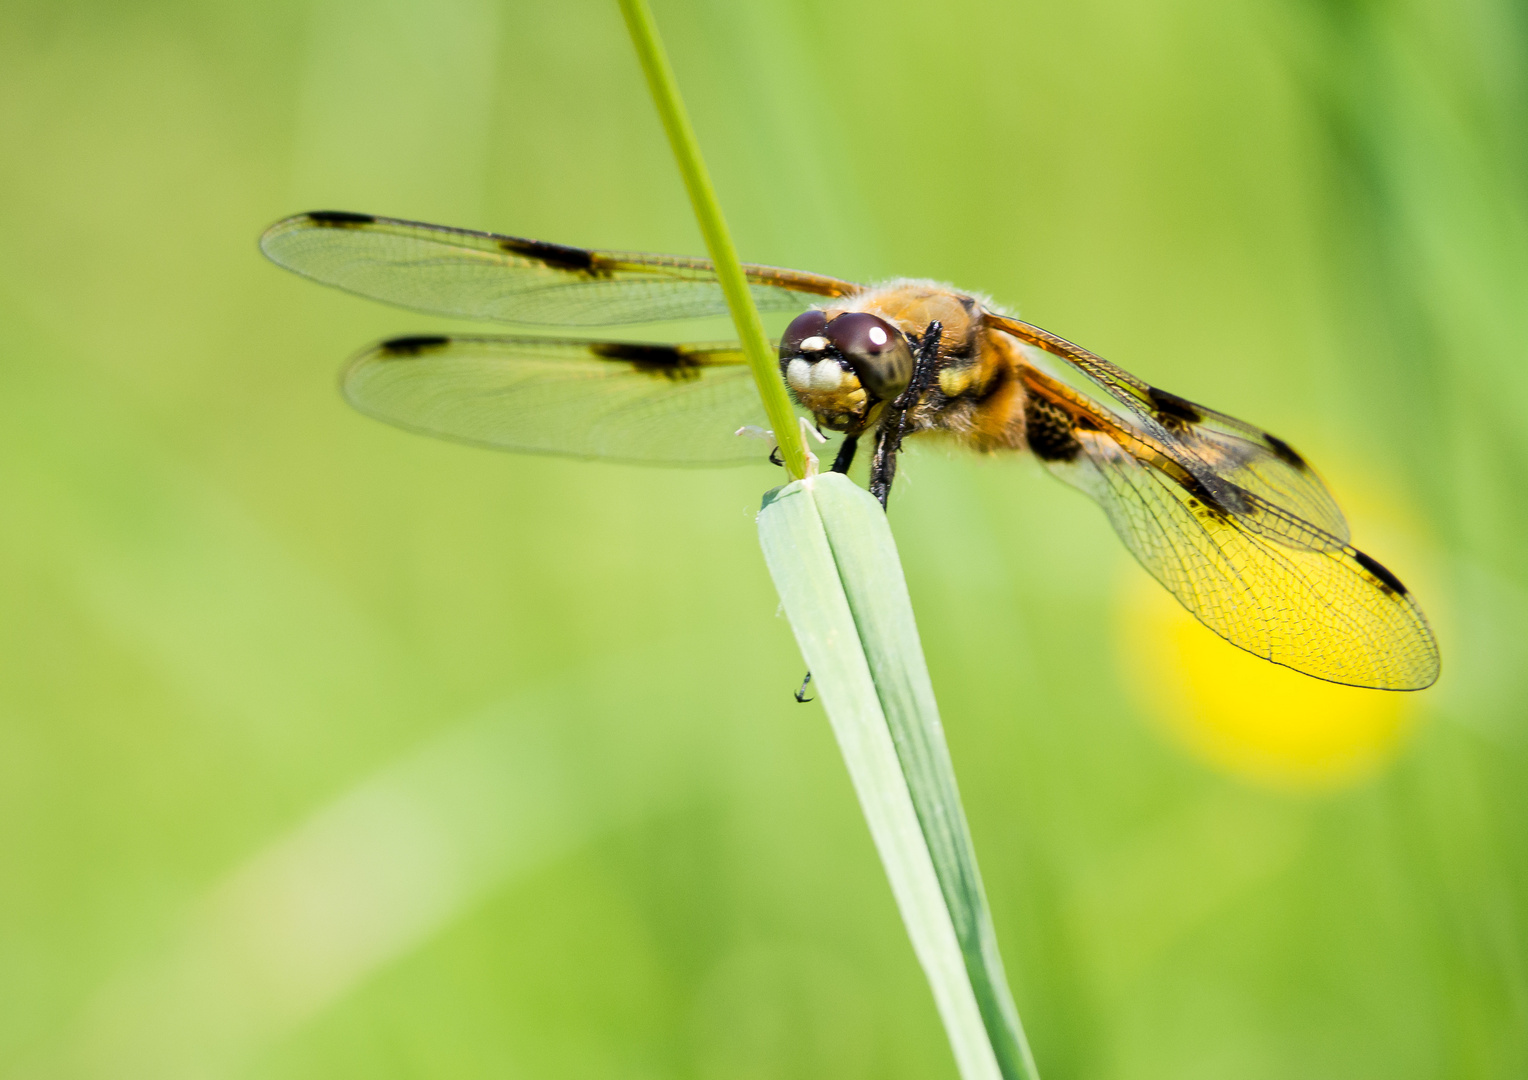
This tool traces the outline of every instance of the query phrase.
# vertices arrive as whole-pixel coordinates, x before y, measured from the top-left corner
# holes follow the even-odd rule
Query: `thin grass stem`
[[[779,373],[776,357],[764,333],[762,323],[722,213],[665,50],[646,0],[618,0],[651,92],[687,190],[701,230],[787,470],[793,479],[807,476],[806,452],[794,411]]]

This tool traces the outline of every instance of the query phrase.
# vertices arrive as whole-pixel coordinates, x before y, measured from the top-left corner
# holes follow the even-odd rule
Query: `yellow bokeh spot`
[[[1318,680],[1261,659],[1231,645],[1198,622],[1142,570],[1129,569],[1130,586],[1121,589],[1120,622],[1121,649],[1129,684],[1169,738],[1209,765],[1255,783],[1290,790],[1328,790],[1353,785],[1387,765],[1411,729],[1411,695],[1341,686]]]

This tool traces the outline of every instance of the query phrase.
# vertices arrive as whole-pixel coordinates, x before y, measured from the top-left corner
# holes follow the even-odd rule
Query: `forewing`
[[[527,325],[570,326],[618,325],[726,314],[727,305],[709,260],[660,255],[591,250],[502,235],[343,212],[315,212],[290,217],[271,226],[260,239],[263,252],[279,265],[318,281],[366,297],[433,314]],[[839,296],[856,290],[858,286],[819,275],[746,264],[753,295],[761,311],[803,310],[812,296]]]
[[[1293,548],[1248,529],[1200,485],[1147,448],[1103,430],[1078,427],[1073,433],[1078,451],[1070,460],[1048,460],[1051,470],[1093,496],[1138,561],[1198,619],[1228,641],[1259,656],[1315,677],[1343,684],[1389,690],[1419,690],[1435,682],[1440,665],[1436,645],[1421,609],[1400,581],[1376,561],[1349,545]]]
[[[1042,329],[1009,317],[987,313],[987,323],[1026,342],[1026,356],[1040,369],[1059,379],[1066,375],[1044,357],[1058,358],[1084,378],[1083,391],[1096,407],[1104,408],[1143,441],[1190,472],[1251,530],[1290,546],[1324,548],[1334,542],[1339,547],[1349,539],[1348,525],[1339,507],[1309,463],[1285,441],[1242,421],[1157,388],[1092,353]],[[1067,380],[1069,388],[1078,393],[1077,379]]]
[[[353,359],[342,377],[345,396],[359,411],[412,431],[503,450],[651,464],[706,465],[763,461],[769,451],[757,440],[734,435],[741,426],[766,424],[757,392],[738,345],[678,346],[500,336],[406,337],[377,344]]]

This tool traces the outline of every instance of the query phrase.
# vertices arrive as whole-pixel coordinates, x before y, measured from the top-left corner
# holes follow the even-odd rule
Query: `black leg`
[[[887,506],[890,488],[894,479],[896,466],[896,451],[892,447],[891,426],[900,427],[903,417],[899,415],[893,420],[888,420],[877,430],[871,460],[871,473],[869,485],[869,491],[881,504],[884,510]]]
[[[908,387],[889,406],[887,414],[877,430],[872,453],[869,489],[885,510],[896,467],[896,457],[906,430],[907,412],[916,404],[932,381],[942,332],[942,325],[936,321],[931,323],[917,343],[918,353]],[[836,473],[847,473],[856,454],[859,435],[848,435],[841,445],[832,468]],[[794,695],[798,704],[814,700],[805,696],[812,676],[809,671]]]
[[[831,471],[838,473],[845,474],[849,471],[856,453],[858,439],[858,435],[848,435],[844,439],[837,454]]]
[[[908,413],[932,383],[943,326],[936,321],[931,323],[917,343],[918,350],[913,373],[905,390],[891,403],[877,431],[871,464],[870,491],[886,508],[896,468],[896,458],[906,431]]]

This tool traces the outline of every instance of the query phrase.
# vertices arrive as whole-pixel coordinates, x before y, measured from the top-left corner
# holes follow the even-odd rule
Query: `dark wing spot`
[[[590,272],[596,267],[593,253],[587,250],[548,242],[505,237],[498,241],[499,247],[503,250],[539,261],[553,268],[574,271]]]
[[[1222,521],[1230,520],[1231,511],[1224,502],[1197,478],[1190,474],[1172,477],[1190,496],[1190,506],[1196,499],[1213,516]]]
[[[389,358],[399,358],[416,357],[427,351],[444,347],[450,342],[450,337],[435,335],[433,336],[411,336],[392,339],[382,343],[379,349],[381,356]]]
[[[606,342],[597,342],[590,345],[591,353],[604,359],[627,362],[640,372],[678,379],[694,378],[699,376],[699,366],[695,359],[671,345],[638,343]]]
[[[376,219],[371,215],[342,211],[315,211],[306,215],[311,223],[321,226],[341,228],[347,228],[373,224]]]
[[[655,368],[659,367],[693,365],[693,361],[672,345],[640,343],[606,342],[595,342],[590,345],[591,351],[602,358],[632,362],[642,367]]]
[[[1031,395],[1025,407],[1026,436],[1030,450],[1042,461],[1073,461],[1083,449],[1075,436],[1072,418],[1066,411],[1052,402],[1037,395]]]
[[[1309,467],[1305,460],[1287,443],[1273,435],[1264,432],[1264,438],[1276,456],[1290,465],[1303,471],[1308,471]]]
[[[1380,582],[1387,591],[1397,596],[1406,596],[1408,591],[1401,581],[1384,566],[1363,552],[1352,548],[1352,555],[1361,566]]]
[[[1203,415],[1193,403],[1181,397],[1153,387],[1149,389],[1149,395],[1153,405],[1161,416],[1190,424],[1202,421]]]

